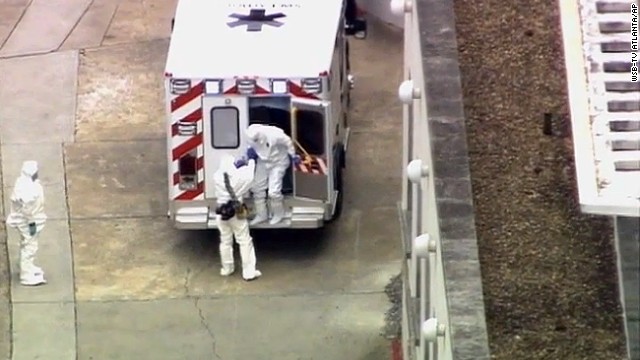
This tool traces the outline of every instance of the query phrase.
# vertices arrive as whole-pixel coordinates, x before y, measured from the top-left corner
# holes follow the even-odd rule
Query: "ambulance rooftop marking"
[[[166,71],[176,78],[194,78],[227,79],[246,76],[265,78],[293,78],[314,77],[330,68],[343,4],[343,0],[275,0],[239,1],[179,0],[167,58]]]
[[[283,22],[276,21],[276,19],[286,17],[286,15],[282,13],[278,13],[266,15],[266,11],[263,9],[251,9],[248,15],[243,15],[234,13],[228,16],[239,20],[227,23],[228,27],[235,27],[243,25],[246,25],[246,31],[261,31],[263,25],[267,25],[277,27],[283,26]]]

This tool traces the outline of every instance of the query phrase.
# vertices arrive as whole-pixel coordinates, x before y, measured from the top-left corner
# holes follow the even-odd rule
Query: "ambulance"
[[[216,206],[213,177],[222,156],[228,154],[238,158],[245,155],[248,145],[243,131],[251,124],[258,123],[280,127],[291,137],[302,162],[288,169],[283,182],[283,190],[286,218],[278,224],[270,225],[267,221],[252,228],[319,228],[340,216],[343,199],[343,172],[349,137],[347,117],[351,88],[347,35],[365,39],[367,27],[365,19],[345,17],[346,2],[342,0],[255,0],[251,1],[215,0],[179,0],[176,8],[165,71],[166,115],[169,197],[168,218],[177,229],[215,229]],[[246,202],[251,210],[253,204],[250,197]]]

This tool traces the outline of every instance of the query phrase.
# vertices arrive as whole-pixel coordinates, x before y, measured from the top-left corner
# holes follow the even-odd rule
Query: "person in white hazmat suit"
[[[38,237],[40,233],[44,228],[47,217],[44,211],[44,193],[43,188],[38,179],[38,163],[35,161],[25,161],[22,166],[21,173],[15,182],[13,191],[10,198],[11,204],[10,214],[7,218],[6,222],[8,226],[16,229],[21,233],[20,254],[20,281],[22,285],[29,286],[41,285],[46,283],[43,270],[34,264],[38,246]]]
[[[256,170],[254,184],[251,189],[253,195],[255,210],[255,217],[251,222],[251,226],[265,221],[269,218],[266,201],[268,189],[269,206],[272,215],[269,222],[272,225],[279,223],[285,215],[282,191],[282,185],[285,174],[292,161],[296,165],[300,162],[300,158],[296,153],[291,138],[285,134],[283,130],[274,126],[258,124],[252,124],[244,131],[250,144],[247,154],[248,159],[256,159]]]
[[[228,276],[234,273],[235,267],[234,263],[233,246],[234,237],[239,246],[242,264],[242,277],[248,281],[258,278],[262,275],[260,271],[256,269],[256,256],[253,241],[250,234],[246,208],[243,203],[243,198],[249,191],[252,184],[256,165],[254,160],[234,162],[234,157],[226,155],[221,158],[221,165],[214,175],[215,188],[217,204],[217,224],[220,235],[220,242],[219,249],[222,267],[219,273],[223,276]]]

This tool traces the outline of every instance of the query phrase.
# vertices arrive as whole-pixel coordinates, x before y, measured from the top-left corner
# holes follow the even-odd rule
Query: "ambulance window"
[[[220,149],[233,149],[239,147],[240,139],[239,112],[237,108],[233,107],[213,107],[211,113],[212,147]]]
[[[325,153],[324,134],[324,118],[322,113],[314,111],[298,109],[296,117],[296,137],[300,145],[311,155],[322,155]]]

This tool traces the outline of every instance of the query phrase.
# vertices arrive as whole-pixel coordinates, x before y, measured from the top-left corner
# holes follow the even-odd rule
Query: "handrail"
[[[451,0],[406,0],[403,7],[405,14],[405,33],[404,80],[399,89],[399,96],[403,104],[403,160],[407,168],[403,176],[400,210],[403,248],[407,257],[403,263],[403,352],[405,360],[482,360],[490,358],[476,240],[463,108],[458,66],[453,5]],[[459,191],[451,191],[447,183],[454,183]]]

